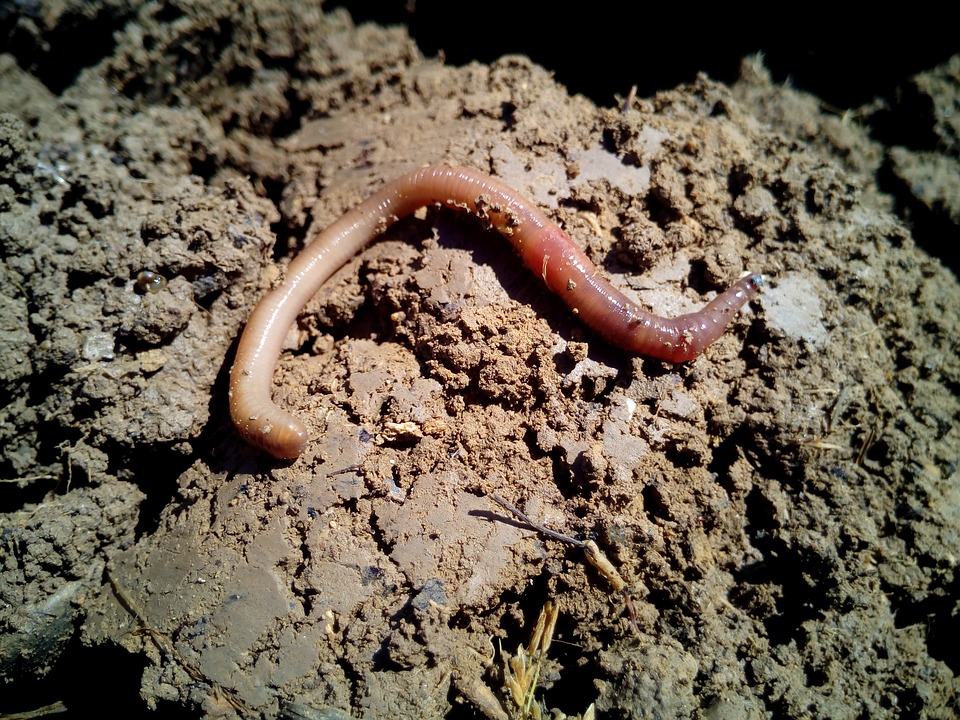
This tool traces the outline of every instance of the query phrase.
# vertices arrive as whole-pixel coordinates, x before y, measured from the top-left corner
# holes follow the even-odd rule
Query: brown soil
[[[62,703],[109,714],[127,698],[175,714],[301,718],[523,717],[505,686],[504,666],[528,640],[544,604],[558,603],[559,620],[535,684],[536,702],[574,718],[592,705],[605,718],[955,717],[960,710],[960,587],[956,573],[960,551],[960,288],[954,275],[914,240],[919,219],[956,231],[960,220],[960,56],[910,81],[910,106],[879,101],[841,115],[771,79],[760,58],[748,58],[731,87],[707,79],[606,109],[568,91],[522,55],[456,68],[423,56],[401,27],[355,26],[344,11],[287,13],[286,4],[170,4],[135,2],[111,52],[56,95],[8,54],[0,59],[0,210],[0,498],[0,713]],[[401,222],[337,273],[304,312],[276,373],[275,396],[309,423],[316,437],[298,462],[278,464],[242,445],[227,420],[225,383],[236,338],[251,309],[299,246],[383,182],[429,161],[463,164],[492,173],[540,203],[616,283],[664,315],[695,309],[747,269],[764,273],[768,287],[702,357],[680,366],[622,354],[586,331],[513,257],[507,243],[468,217],[433,208]],[[582,547],[538,533],[493,501],[497,494],[537,522],[579,541],[592,539],[629,585],[625,593],[587,561]],[[905,112],[935,140],[930,149],[884,146],[868,130]],[[54,4],[18,28],[40,45],[65,17]],[[163,275],[166,287],[148,293],[136,280],[144,269]],[[88,677],[86,701],[63,678]]]

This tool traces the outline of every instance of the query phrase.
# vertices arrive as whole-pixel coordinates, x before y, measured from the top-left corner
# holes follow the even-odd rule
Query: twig
[[[529,525],[532,529],[554,538],[574,545],[585,550],[588,545],[584,542],[550,529],[536,522],[513,505],[503,499],[496,494],[491,494],[490,497],[496,502]]]
[[[56,701],[58,702],[28,711],[0,715],[0,720],[28,720],[54,714],[66,712],[67,708],[62,701]]]
[[[589,563],[611,584],[615,591],[622,595],[627,609],[631,626],[636,634],[641,635],[636,618],[636,614],[630,593],[630,588],[613,565],[600,549],[595,540],[581,541],[569,536],[550,529],[536,522],[516,507],[496,494],[490,494],[491,499],[519,518],[533,529],[555,539],[569,543],[583,550]]]

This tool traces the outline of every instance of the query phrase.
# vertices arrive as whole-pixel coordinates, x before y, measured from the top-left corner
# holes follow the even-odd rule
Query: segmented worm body
[[[699,311],[669,319],[645,312],[598,274],[597,268],[565,233],[531,203],[506,186],[479,171],[438,165],[421,168],[389,183],[322,232],[290,264],[283,282],[262,299],[251,315],[240,340],[230,378],[229,394],[231,418],[242,436],[253,445],[280,459],[298,458],[309,440],[307,428],[300,420],[274,403],[271,398],[272,378],[286,334],[309,299],[352,255],[397,220],[426,205],[440,204],[480,214],[513,244],[525,265],[569,305],[575,315],[610,342],[630,352],[676,362],[692,359],[721,335],[736,312],[757,293],[763,281],[758,274],[746,275]]]

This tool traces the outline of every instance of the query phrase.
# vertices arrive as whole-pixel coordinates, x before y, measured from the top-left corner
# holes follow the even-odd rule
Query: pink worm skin
[[[308,428],[297,418],[273,403],[271,396],[272,379],[286,334],[309,299],[347,260],[392,223],[426,205],[440,204],[481,214],[496,229],[510,240],[525,264],[571,307],[575,315],[615,346],[636,353],[679,363],[695,357],[722,334],[734,315],[760,288],[763,280],[757,273],[745,276],[697,312],[667,319],[643,311],[599,275],[597,268],[560,228],[529,202],[507,186],[476,170],[438,165],[418,169],[387,184],[320,234],[290,263],[284,282],[267,294],[253,310],[240,340],[230,378],[229,397],[231,418],[245,441],[281,459],[296,459],[309,441]]]

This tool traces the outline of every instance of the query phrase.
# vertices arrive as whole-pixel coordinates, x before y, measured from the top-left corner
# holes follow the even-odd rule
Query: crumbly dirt
[[[299,11],[264,3],[85,3],[53,3],[17,21],[18,46],[46,44],[58,25],[114,18],[113,50],[55,93],[11,55],[0,55],[0,366],[0,713],[64,703],[68,709],[273,718],[522,718],[505,684],[504,666],[527,642],[545,603],[558,603],[560,616],[533,690],[545,709],[608,718],[955,717],[959,711],[960,553],[960,286],[941,261],[954,253],[920,237],[916,227],[959,228],[960,58],[915,78],[897,103],[877,102],[840,117],[814,98],[772,81],[759,58],[746,59],[732,87],[707,79],[608,109],[572,95],[524,56],[455,68],[422,56],[403,28],[356,27],[345,12]],[[400,223],[336,274],[302,313],[275,375],[275,397],[306,420],[315,437],[299,461],[279,464],[243,445],[226,419],[226,380],[236,339],[250,310],[309,238],[385,181],[427,162],[459,163],[493,173],[544,207],[618,285],[664,315],[694,310],[747,269],[765,274],[766,290],[700,358],[682,365],[626,356],[593,336],[517,262],[505,241],[462,213],[430,208]],[[582,547],[537,532],[493,500],[494,494],[576,541],[593,540],[629,586],[625,592],[587,561]],[[927,144],[881,143],[869,133],[906,113],[925,128]],[[143,270],[162,275],[162,288],[143,281]]]

